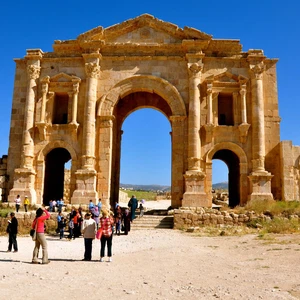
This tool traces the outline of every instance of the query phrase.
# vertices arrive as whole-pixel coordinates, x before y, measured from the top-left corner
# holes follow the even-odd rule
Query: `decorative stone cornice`
[[[85,69],[87,77],[92,78],[98,78],[100,74],[100,66],[95,63],[86,63],[85,65]]]
[[[27,73],[29,77],[29,79],[32,79],[37,80],[35,79],[39,78],[40,73],[40,69],[41,69],[39,66],[30,64],[30,65],[27,66]]]

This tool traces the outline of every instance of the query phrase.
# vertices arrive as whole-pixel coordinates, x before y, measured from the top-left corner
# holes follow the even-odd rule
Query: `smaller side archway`
[[[64,175],[65,163],[71,160],[70,181],[69,185],[70,195],[72,195],[75,188],[75,172],[78,166],[78,156],[76,152],[72,146],[68,143],[64,141],[52,141],[45,146],[39,153],[37,157],[37,171],[36,178],[37,204],[44,204],[48,206],[49,200],[63,197],[64,191]]]
[[[208,152],[206,158],[207,168],[208,182],[210,182],[209,187],[211,191],[212,187],[212,159],[220,159],[227,165],[229,173],[228,180],[229,178],[229,206],[232,207],[239,205],[243,205],[247,202],[248,194],[247,163],[247,158],[244,150],[237,145],[233,143],[229,142],[225,142],[214,145],[216,146]]]

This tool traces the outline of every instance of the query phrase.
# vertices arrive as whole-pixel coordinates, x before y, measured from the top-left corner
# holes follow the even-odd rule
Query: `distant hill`
[[[171,188],[170,186],[158,185],[152,184],[154,185],[145,185],[127,184],[122,184],[121,182],[120,186],[121,190],[122,188],[125,189],[139,190],[150,191],[162,191],[167,192],[171,190]],[[213,184],[213,189],[228,189],[228,182],[223,182],[219,183]]]
[[[128,184],[124,184],[120,183],[120,188],[127,189],[137,190],[152,191],[162,191],[166,192],[171,190],[171,188],[170,186],[158,185],[152,184],[154,185],[142,185]]]
[[[228,182],[222,182],[218,183],[212,185],[213,189],[224,189],[228,190]]]

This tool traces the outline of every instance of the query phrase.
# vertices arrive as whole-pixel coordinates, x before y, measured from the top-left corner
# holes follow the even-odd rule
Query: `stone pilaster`
[[[184,186],[184,181],[182,175],[184,171],[184,159],[183,159],[185,151],[185,145],[184,138],[185,140],[186,120],[186,116],[171,116],[170,119],[172,126],[171,138],[172,148],[172,167],[171,182],[172,190],[171,188],[172,207],[176,207],[176,208],[181,206],[181,199],[184,192],[183,188]]]
[[[112,169],[112,144],[113,132],[114,116],[98,116],[99,124],[99,143],[98,147],[99,151],[99,163],[98,184],[97,189],[101,194],[102,202],[105,207],[109,208],[110,202],[110,185],[112,172],[111,167]]]

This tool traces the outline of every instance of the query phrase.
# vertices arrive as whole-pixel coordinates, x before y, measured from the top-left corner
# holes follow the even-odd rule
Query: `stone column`
[[[28,50],[25,58],[27,62],[27,86],[26,101],[24,105],[24,114],[22,144],[22,148],[20,168],[15,169],[13,187],[9,194],[8,201],[12,202],[19,193],[22,199],[26,195],[30,198],[32,204],[36,204],[35,178],[36,174],[33,164],[34,152],[34,136],[35,106],[37,95],[37,81],[40,75],[40,61],[42,58],[42,51],[38,49],[36,50]]]
[[[263,78],[264,66],[263,61],[259,63],[254,65],[250,65],[251,74],[252,76],[251,81],[253,98],[252,99],[252,127],[253,137],[252,141],[253,149],[253,158],[252,163],[254,172],[261,171],[265,171],[265,148],[264,111],[263,85]]]
[[[207,124],[213,124],[213,120],[212,105],[212,83],[208,83],[207,86],[207,111],[208,109],[207,118]]]
[[[84,169],[94,169],[95,149],[95,121],[96,109],[97,91],[97,87],[98,79],[100,72],[100,68],[98,62],[87,62],[85,65],[85,69],[87,77],[86,80],[86,98],[84,112],[83,136],[83,144],[82,167]]]
[[[187,55],[188,61],[189,83],[189,98],[188,121],[188,170],[200,170],[201,168],[200,164],[201,150],[201,141],[199,132],[200,128],[200,90],[201,74],[203,67],[202,60],[202,56],[192,55]]]
[[[202,171],[201,166],[201,149],[200,126],[201,123],[200,94],[201,72],[203,68],[202,59],[204,55],[200,52],[195,54],[187,54],[186,57],[188,62],[187,66],[189,75],[189,99],[188,122],[188,169],[184,175],[185,181],[185,191],[182,202],[182,206],[186,207],[197,206],[209,206],[208,199],[205,190],[205,175]]]
[[[72,103],[72,118],[71,123],[77,125],[77,112],[78,100],[79,86],[79,82],[77,81],[73,81],[73,93],[72,98],[73,96]]]
[[[241,103],[241,114],[242,124],[246,124],[247,123],[247,119],[246,102],[246,85],[242,85],[240,89]]]
[[[249,55],[248,58],[251,76],[252,100],[252,154],[253,158],[252,163],[252,172],[250,176],[248,176],[250,181],[250,200],[266,200],[273,199],[273,196],[271,192],[271,180],[273,175],[265,170],[265,131],[264,108],[263,78],[263,76],[265,69],[264,60],[265,58],[261,52],[254,52]]]
[[[71,200],[72,204],[88,204],[90,199],[95,203],[98,199],[98,193],[96,190],[96,177],[97,173],[95,169],[95,143],[96,137],[95,132],[96,112],[97,90],[98,78],[100,74],[99,60],[101,55],[97,52],[83,55],[85,61],[86,83],[86,91],[83,126],[82,141],[82,157],[81,168],[75,172],[76,180],[76,187]],[[73,105],[72,116],[72,121],[74,120],[76,113],[76,109]],[[75,94],[78,94],[77,88],[75,85]],[[75,97],[75,102],[77,102],[77,95]]]
[[[34,121],[34,116],[36,96],[37,85],[36,80],[39,78],[40,70],[39,62],[35,64],[31,61],[28,61],[27,69],[28,79],[27,89],[26,102],[24,114],[23,137],[23,148],[21,168],[31,169],[33,165],[34,149],[33,133]]]
[[[46,105],[48,90],[49,88],[50,78],[48,75],[41,80],[42,86],[42,101],[41,108],[40,123],[45,123]]]

